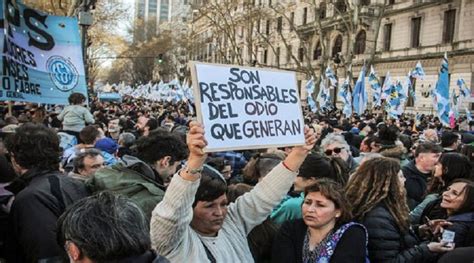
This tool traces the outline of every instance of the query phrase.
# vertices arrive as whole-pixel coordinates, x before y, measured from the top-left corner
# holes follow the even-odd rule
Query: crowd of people
[[[204,153],[207,143],[202,124],[196,122],[192,105],[185,103],[175,104],[123,98],[122,103],[104,102],[92,99],[88,105],[83,94],[73,93],[69,98],[70,105],[63,108],[22,103],[2,112],[0,150],[0,262],[294,262],[308,263],[341,262],[474,262],[474,135],[471,131],[473,124],[460,117],[454,129],[443,127],[437,117],[429,115],[400,116],[398,120],[388,120],[381,114],[367,113],[347,119],[337,110],[320,114],[303,109],[305,120],[305,145],[267,149]]]

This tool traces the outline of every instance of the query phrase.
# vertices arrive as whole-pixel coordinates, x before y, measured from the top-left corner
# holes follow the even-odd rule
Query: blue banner
[[[1,62],[2,76],[0,95],[0,100],[24,101],[29,102],[53,104],[68,104],[67,98],[71,93],[78,92],[87,96],[87,90],[78,22],[76,18],[54,16],[32,9],[20,3],[14,5],[12,0],[1,0],[0,19],[4,27],[0,31],[0,41],[2,48],[2,58]]]

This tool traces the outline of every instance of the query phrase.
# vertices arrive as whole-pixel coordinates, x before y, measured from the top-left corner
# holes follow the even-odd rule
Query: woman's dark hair
[[[299,170],[298,177],[301,177],[305,179],[309,179],[313,178],[315,179],[328,178],[333,180],[339,183],[344,186],[348,180],[349,174],[349,168],[345,161],[340,158],[336,157],[324,157],[318,154],[310,153],[306,158]]]
[[[284,154],[281,155],[273,153],[258,153],[253,156],[242,170],[244,182],[251,185],[255,185],[259,180],[262,177],[266,175],[276,166],[284,159]]]
[[[307,186],[304,191],[304,195],[306,196],[310,193],[320,192],[323,196],[330,200],[335,204],[335,208],[341,211],[340,217],[336,218],[336,228],[352,220],[352,216],[348,201],[347,200],[344,193],[344,189],[342,185],[330,179],[326,178],[322,178],[317,180],[314,184]]]
[[[206,165],[207,164],[214,168],[218,171],[222,171],[225,167],[226,165],[230,165],[228,161],[225,158],[221,157],[208,157],[206,161]]]
[[[471,171],[472,167],[470,162],[467,157],[461,154],[457,153],[445,153],[440,157],[439,162],[442,166],[442,171],[441,180],[436,177],[435,176],[428,187],[428,193],[440,193],[446,189],[454,180],[466,178],[467,179],[471,177]]]
[[[253,186],[243,183],[238,183],[229,186],[227,192],[227,198],[229,203],[235,202],[236,199],[242,195],[246,193],[251,191],[253,188]]]
[[[208,165],[204,165],[203,170],[201,174],[201,178],[199,187],[198,187],[193,205],[193,209],[195,207],[198,201],[202,201],[209,202],[214,200],[227,193],[227,186],[226,182],[224,178],[220,173],[220,172]]]
[[[464,144],[461,149],[461,154],[462,154],[468,157],[468,159],[472,162],[474,162],[474,145]]]
[[[396,126],[392,125],[388,126],[385,124],[381,124],[379,125],[378,126],[378,137],[380,138],[382,146],[385,145],[394,145],[398,137],[398,129]]]
[[[88,125],[81,130],[79,134],[79,137],[83,143],[88,144],[94,144],[96,140],[100,135],[100,132],[98,128],[94,125]]]
[[[400,169],[400,164],[398,160],[392,158],[382,157],[378,157],[364,161],[352,175],[346,187],[346,196],[351,205],[352,213],[356,220],[363,220],[366,214],[379,204],[385,204],[390,213],[394,218],[399,228],[403,231],[407,231],[409,227],[409,210],[407,204],[405,191],[398,176]]]
[[[27,123],[16,129],[16,133],[8,137],[6,144],[7,149],[12,155],[16,163],[18,163],[22,168],[27,169],[36,168],[42,170],[58,170],[59,168],[60,157],[62,152],[58,142],[60,142],[59,137],[54,130],[38,124]]]
[[[465,194],[464,198],[460,207],[460,208],[455,211],[454,210],[454,214],[461,214],[470,212],[474,212],[474,182],[470,180],[466,179],[457,179],[453,181],[452,181],[451,185],[455,183],[465,183],[466,185],[463,190]]]
[[[80,200],[68,208],[58,220],[58,244],[65,245],[67,241],[73,242],[80,250],[83,254],[95,262],[116,262],[122,259],[133,256],[140,255],[151,249],[151,243],[149,233],[149,224],[142,210],[127,198],[120,196],[116,196],[109,192],[103,192]]]
[[[74,105],[82,104],[84,101],[85,103],[86,97],[81,93],[72,93],[68,98],[69,104]]]

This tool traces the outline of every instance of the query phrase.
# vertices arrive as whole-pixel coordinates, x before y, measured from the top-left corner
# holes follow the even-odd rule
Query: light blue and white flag
[[[327,66],[325,73],[325,78],[329,80],[329,86],[332,87],[337,87],[338,85],[337,79],[335,74],[333,70],[332,70],[330,66]]]
[[[306,83],[305,87],[307,92],[307,102],[309,107],[311,111],[315,113],[317,111],[317,107],[312,95],[314,92],[315,86],[313,78],[312,78]]]
[[[373,67],[374,66],[371,66],[371,70],[369,76],[369,82],[371,86],[373,98],[373,104],[376,106],[380,106],[381,104],[381,95],[382,91],[381,87],[380,82]]]
[[[338,94],[341,99],[342,100],[344,105],[343,108],[343,113],[347,119],[348,118],[352,115],[352,105],[351,98],[352,98],[350,90],[350,80],[348,76],[347,76],[344,82],[340,88],[340,90]]]
[[[384,82],[382,86],[382,88],[381,99],[385,99],[386,100],[391,94],[392,84],[393,86],[391,76],[389,70],[386,74]]]
[[[442,61],[439,73],[438,81],[437,81],[435,89],[435,93],[437,101],[436,110],[438,116],[441,122],[446,126],[450,127],[449,114],[451,110],[449,100],[450,99],[449,92],[449,77],[448,60],[446,52]]]
[[[320,82],[320,89],[317,97],[317,101],[319,104],[320,110],[330,110],[332,107],[331,102],[331,98],[329,88],[327,88],[325,84],[325,80],[322,78]]]
[[[425,73],[420,61],[418,61],[415,67],[411,72],[411,77],[422,80],[424,79]]]
[[[366,69],[364,64],[361,70],[358,78],[355,85],[353,97],[353,104],[355,113],[359,115],[363,114],[365,111],[367,107],[368,98],[367,93],[365,89],[365,73]]]

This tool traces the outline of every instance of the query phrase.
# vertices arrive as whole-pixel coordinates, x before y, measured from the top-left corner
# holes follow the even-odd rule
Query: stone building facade
[[[341,82],[348,72],[348,65],[352,64],[352,77],[356,77],[365,61],[371,61],[382,82],[388,70],[394,80],[398,79],[403,80],[409,71],[413,69],[418,61],[422,62],[426,75],[424,80],[413,80],[417,99],[416,105],[409,101],[406,110],[428,113],[432,112],[432,103],[428,93],[435,86],[442,58],[446,51],[449,61],[451,90],[457,90],[456,80],[463,78],[470,89],[474,86],[474,1],[470,0],[354,0],[346,7],[343,0],[318,0],[314,1],[302,0],[239,0],[235,1],[221,0],[222,5],[234,4],[227,12],[233,24],[227,27],[232,33],[225,32],[203,12],[197,12],[192,21],[192,39],[195,43],[191,51],[191,59],[200,61],[270,67],[298,71],[299,86],[304,87],[312,71],[317,77],[327,65],[334,68]],[[195,10],[204,10],[209,1],[197,0],[192,3]],[[366,77],[366,87],[371,101],[370,87]],[[307,96],[302,87],[301,92],[302,99]],[[226,20],[222,17],[223,25]]]

